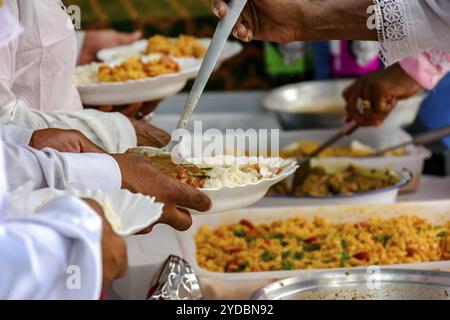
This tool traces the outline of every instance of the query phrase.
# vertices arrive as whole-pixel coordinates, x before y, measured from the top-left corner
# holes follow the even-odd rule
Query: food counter
[[[166,226],[157,226],[150,236],[137,236],[128,239],[130,269],[126,277],[114,283],[110,296],[111,298],[139,299],[144,297],[153,274],[170,253],[178,255],[182,255],[183,250],[180,246],[175,232]],[[252,127],[261,128],[275,128],[279,127],[277,119],[274,115],[263,110],[260,101],[264,94],[260,92],[228,94],[218,93],[206,94],[201,100],[195,118],[204,121],[204,129],[217,125],[223,129],[229,127],[238,129],[240,124],[244,129]],[[423,176],[415,192],[400,194],[397,201],[402,203],[411,202],[450,200],[450,177]],[[175,126],[177,118],[176,114],[183,104],[185,96],[181,95],[165,99],[153,119],[151,123],[170,131]],[[253,208],[270,208],[291,207],[301,205],[301,200],[276,197],[267,197],[250,207]],[[226,114],[233,120],[227,123],[222,116]],[[217,123],[217,117],[221,113],[221,122]]]

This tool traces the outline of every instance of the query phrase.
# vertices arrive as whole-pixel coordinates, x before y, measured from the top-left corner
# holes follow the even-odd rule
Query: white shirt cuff
[[[104,191],[121,190],[121,174],[119,166],[115,160],[109,154],[91,153],[62,153],[67,165],[68,177],[70,187],[76,189],[100,189]]]

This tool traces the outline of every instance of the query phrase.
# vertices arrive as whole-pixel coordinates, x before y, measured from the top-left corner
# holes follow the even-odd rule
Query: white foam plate
[[[145,50],[147,46],[147,40],[143,39],[136,42],[130,45],[114,47],[115,48],[104,49],[98,52],[97,57],[100,61],[107,62],[114,61],[118,59],[122,59],[134,55],[139,54]],[[217,68],[225,61],[237,55],[243,50],[243,46],[239,42],[233,41],[227,41],[227,42],[223,50],[216,67]],[[210,38],[202,38],[198,40],[206,47],[209,47],[211,40]],[[198,59],[201,61],[203,59]]]
[[[225,186],[221,188],[213,189],[207,189],[203,188],[199,189],[203,192],[211,199],[212,207],[208,212],[199,212],[194,210],[190,210],[191,214],[197,215],[210,214],[239,209],[247,207],[261,200],[267,193],[270,187],[292,175],[298,167],[296,162],[291,160],[286,160],[279,158],[273,158],[239,157],[227,156],[227,159],[239,163],[253,163],[258,161],[259,165],[275,168],[284,168],[280,173],[270,178],[262,179],[256,182],[243,185],[231,186]],[[145,151],[152,153],[158,153],[159,149],[148,147],[140,147],[136,150]],[[195,158],[186,159],[195,163]]]
[[[181,68],[180,72],[172,74],[166,74],[155,77],[123,82],[99,83],[86,83],[86,81],[79,82],[77,79],[81,79],[90,74],[95,73],[98,68],[101,64],[97,63],[78,67],[75,72],[75,81],[83,104],[95,106],[100,105],[117,105],[162,99],[168,96],[176,94],[184,88],[188,80],[196,76],[201,66],[201,60],[190,58],[175,59],[179,64]],[[107,64],[114,65],[120,61],[116,61]]]
[[[58,197],[69,195],[80,197],[91,198],[96,200],[101,204],[108,199],[114,212],[117,214],[121,221],[121,229],[115,231],[122,236],[128,236],[133,235],[154,224],[161,218],[163,211],[163,204],[155,202],[155,198],[138,194],[131,193],[127,190],[118,190],[106,192],[99,190],[69,190],[63,191],[50,188],[46,188],[31,192],[24,201],[25,208],[27,208],[27,212],[34,212],[50,201]]]

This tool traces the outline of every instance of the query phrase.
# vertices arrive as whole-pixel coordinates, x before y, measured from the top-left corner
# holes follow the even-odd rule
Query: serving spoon
[[[214,69],[226,43],[235,25],[247,2],[247,0],[232,0],[228,2],[228,13],[218,24],[206,54],[185,105],[178,123],[176,129],[186,129],[190,121],[192,115],[195,109],[207,83]],[[171,152],[179,142],[175,141],[171,141],[164,149],[165,152]]]
[[[311,169],[311,160],[316,157],[320,155],[323,151],[332,146],[346,136],[353,134],[360,126],[354,121],[350,121],[352,122],[347,123],[334,135],[329,139],[323,143],[307,156],[300,156],[297,160],[299,167],[294,174],[294,178],[292,186],[290,192],[291,195],[295,195],[296,187],[300,185],[304,179],[308,176]]]
[[[411,145],[423,145],[437,141],[450,135],[450,126],[446,126],[439,129],[417,135],[413,139],[406,142],[377,151],[369,156],[367,157],[382,156],[388,152]]]

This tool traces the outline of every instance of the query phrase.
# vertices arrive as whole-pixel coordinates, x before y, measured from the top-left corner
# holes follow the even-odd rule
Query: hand
[[[347,102],[347,110],[348,120],[355,120],[362,126],[379,126],[388,116],[395,107],[398,100],[405,99],[414,95],[421,91],[421,86],[403,70],[398,63],[388,68],[369,73],[364,75],[346,89],[343,94]],[[365,108],[357,105],[365,103]]]
[[[105,217],[102,207],[94,200],[90,199],[81,199],[95,211],[98,213],[102,220],[103,227],[102,236],[102,260],[103,278],[102,285],[104,290],[113,280],[119,279],[124,276],[128,267],[127,248],[124,239],[114,232],[110,224]]]
[[[151,165],[145,155],[127,153],[129,154],[113,155],[119,165],[122,175],[122,187],[136,193],[140,193],[156,197],[156,201],[164,204],[164,210],[162,218],[157,222],[172,226],[175,229],[181,231],[187,230],[192,225],[192,219],[188,211],[181,208],[188,208],[203,212],[209,210],[211,206],[211,201],[205,194],[190,186],[179,182],[172,178],[162,173]]]
[[[81,65],[88,64],[92,62],[96,61],[96,56],[99,51],[103,49],[110,48],[118,46],[131,44],[138,40],[142,37],[142,33],[139,31],[130,34],[118,32],[113,30],[101,30],[99,31],[88,31],[85,36],[82,48],[79,55],[78,64]]]
[[[46,148],[52,148],[61,152],[76,153],[102,153],[106,152],[92,142],[82,133],[76,130],[67,130],[51,128],[52,129],[43,129],[34,131],[30,140],[29,146],[39,150]]]
[[[277,1],[269,0],[249,0],[233,30],[233,35],[240,40],[247,42],[253,40],[264,40],[273,41],[279,43],[285,43],[294,41],[298,38],[297,33],[300,29],[299,23],[303,20],[302,10],[300,10],[299,1],[295,0],[281,0]],[[215,15],[221,19],[226,16],[228,9],[226,2],[223,0],[212,0],[212,9]]]
[[[248,0],[247,4],[242,13],[233,31],[233,35],[243,41],[260,40],[271,41],[279,43],[286,43],[298,40],[378,40],[376,28],[370,29],[366,26],[372,13],[368,13],[368,8],[373,4],[373,0],[344,0],[336,1],[292,0]],[[226,15],[228,9],[225,0],[212,0],[212,8],[215,15],[221,19]]]
[[[136,132],[138,146],[149,146],[154,147],[161,148],[165,146],[170,142],[171,138],[169,134],[162,130],[153,126],[142,120],[138,120],[133,118],[129,118]]]

